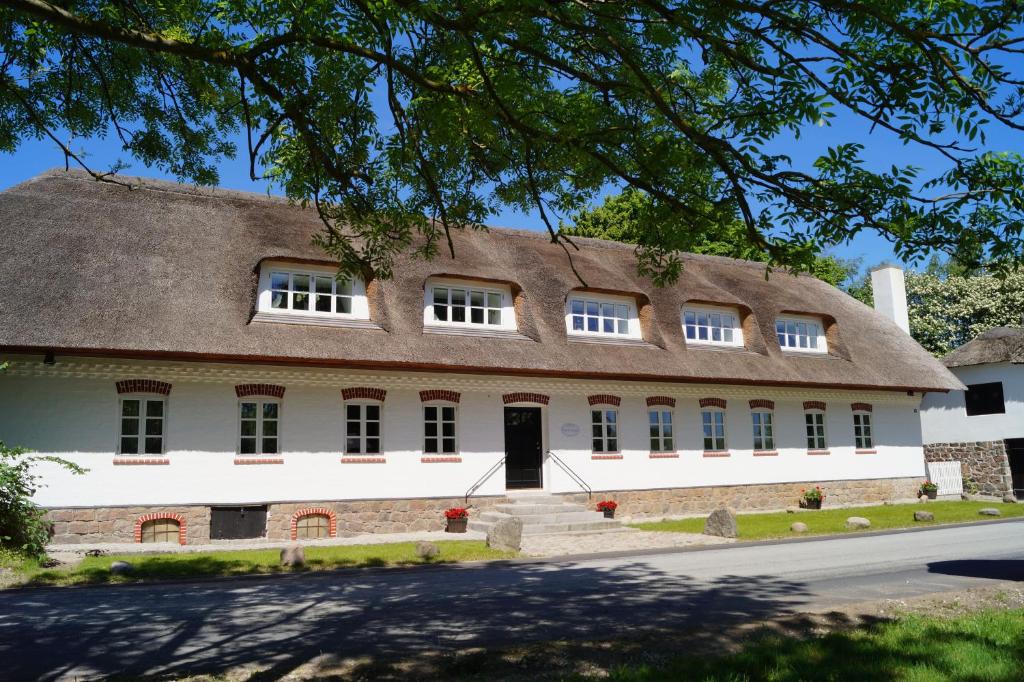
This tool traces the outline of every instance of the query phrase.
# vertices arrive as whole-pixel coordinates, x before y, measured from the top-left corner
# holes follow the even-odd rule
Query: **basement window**
[[[965,394],[965,400],[966,412],[968,416],[977,416],[991,414],[1005,414],[1005,403],[1002,382],[991,382],[987,383],[968,385]]]

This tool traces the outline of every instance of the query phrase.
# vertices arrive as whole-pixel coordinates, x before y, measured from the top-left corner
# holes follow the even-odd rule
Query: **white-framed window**
[[[781,317],[776,319],[776,331],[779,344],[783,350],[816,353],[827,353],[827,346],[822,321],[812,318],[790,317]]]
[[[770,451],[775,449],[775,445],[773,427],[773,412],[769,410],[755,410],[751,412],[754,450]]]
[[[703,438],[703,447],[705,451],[723,451],[727,449],[725,430],[726,418],[725,411],[717,408],[706,408],[701,411]]]
[[[735,309],[698,305],[687,305],[683,310],[683,324],[685,337],[688,343],[724,346],[743,346],[743,337],[739,314]]]
[[[382,432],[381,428],[382,406],[379,402],[346,402],[344,407],[345,413],[345,455],[374,455],[382,453]]]
[[[858,411],[853,413],[853,419],[855,435],[855,447],[859,450],[867,450],[873,448],[873,443],[871,413],[864,411]]]
[[[628,297],[597,295],[582,292],[571,294],[567,300],[566,309],[567,334],[575,336],[586,336],[627,339],[640,339],[641,335],[635,300]]]
[[[453,455],[458,453],[458,440],[457,436],[458,418],[458,411],[457,406],[449,404],[427,404],[423,406],[424,428],[424,454]]]
[[[600,408],[591,409],[592,419],[592,452],[597,453],[615,453],[619,451],[618,444],[618,410],[610,407]]]
[[[673,411],[666,408],[650,408],[648,411],[650,448],[650,452],[675,452],[674,442]]]
[[[248,455],[279,454],[280,450],[279,436],[280,404],[278,399],[253,397],[239,400],[239,454]]]
[[[827,438],[825,422],[825,413],[820,410],[809,410],[805,412],[805,421],[807,448],[810,450],[822,450],[827,449]]]
[[[424,327],[462,329],[467,331],[478,330],[482,332],[495,331],[515,331],[517,327],[510,286],[491,283],[475,283],[456,279],[432,278],[426,283],[424,305]]]
[[[259,290],[257,302],[258,312],[280,316],[301,315],[326,320],[335,319],[369,320],[369,310],[364,283],[360,279],[343,276],[339,279],[337,270],[328,266],[309,266],[286,263],[267,262],[261,265]]]
[[[166,412],[166,399],[162,397],[143,395],[129,395],[120,397],[120,422],[118,452],[123,455],[163,455]]]

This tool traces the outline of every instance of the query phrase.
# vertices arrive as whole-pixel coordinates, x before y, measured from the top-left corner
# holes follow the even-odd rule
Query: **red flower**
[[[618,506],[616,502],[608,500],[604,500],[597,503],[596,507],[598,511],[603,511],[610,510],[614,511]]]
[[[457,519],[468,518],[469,514],[467,509],[463,508],[450,508],[444,512],[446,519]]]

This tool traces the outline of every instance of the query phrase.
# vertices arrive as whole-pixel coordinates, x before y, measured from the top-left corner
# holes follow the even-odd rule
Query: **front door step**
[[[567,502],[561,498],[548,494],[509,494],[510,502],[500,504],[471,517],[468,526],[470,530],[488,532],[502,518],[517,517],[523,522],[523,535],[544,535],[549,534],[611,532],[629,530],[613,519],[604,518],[603,513],[591,510],[583,505]]]

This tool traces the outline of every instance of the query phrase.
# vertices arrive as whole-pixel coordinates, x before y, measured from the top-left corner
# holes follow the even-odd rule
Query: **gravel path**
[[[527,556],[564,556],[610,552],[656,549],[668,549],[701,545],[723,544],[735,542],[731,539],[698,534],[629,530],[617,532],[562,534],[528,536],[523,539],[522,553]]]

